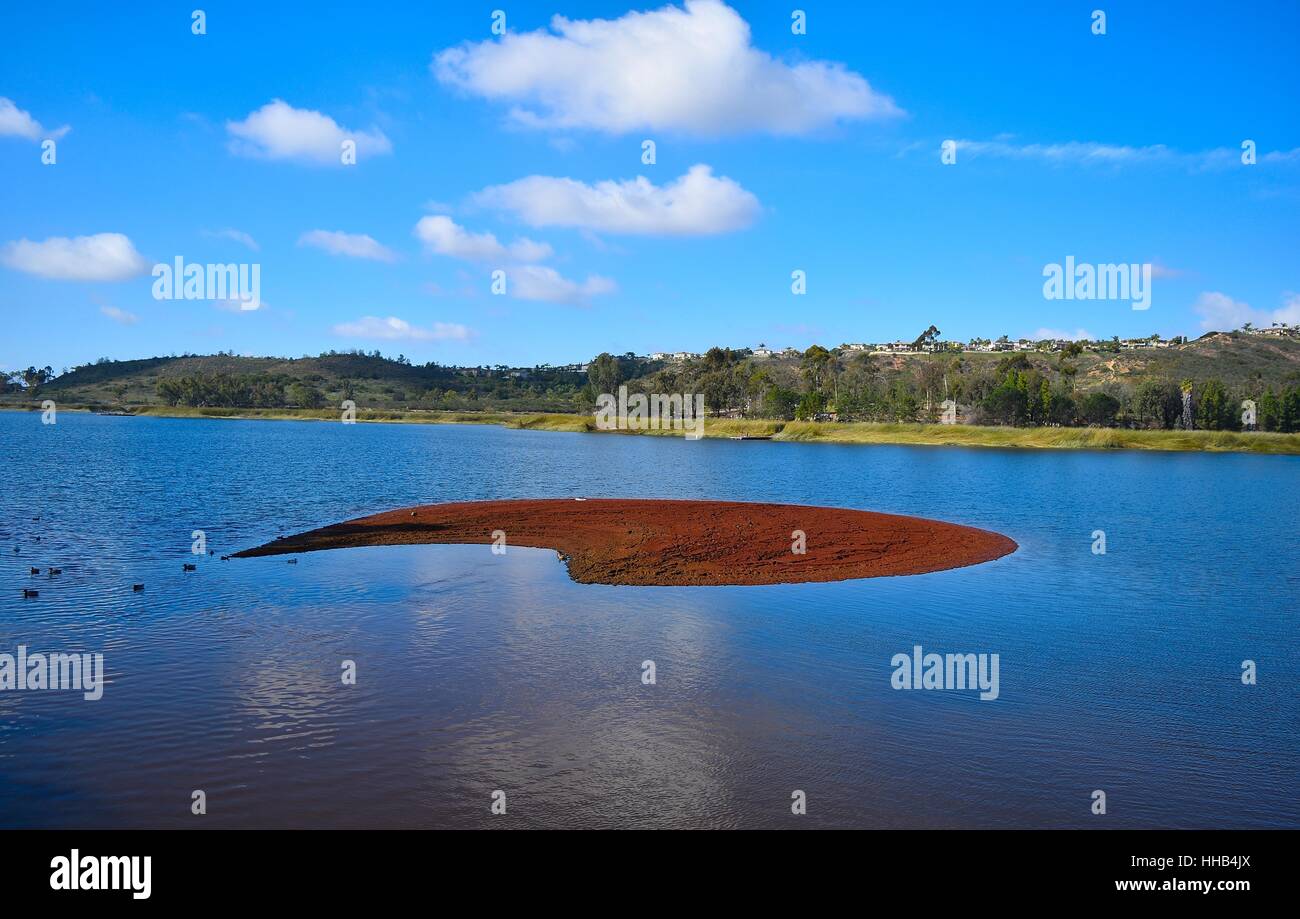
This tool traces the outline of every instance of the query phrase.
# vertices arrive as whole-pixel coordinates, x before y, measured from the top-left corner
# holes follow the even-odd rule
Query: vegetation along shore
[[[714,348],[703,354],[601,355],[584,364],[526,367],[455,367],[353,351],[293,359],[226,354],[159,357],[129,361],[104,360],[56,373],[50,367],[7,372],[0,395],[0,408],[37,409],[48,399],[63,410],[182,417],[338,420],[343,401],[355,402],[357,422],[483,423],[538,430],[596,432],[594,406],[601,393],[700,393],[706,409],[704,437],[765,437],[780,442],[885,443],[1071,449],[1139,449],[1300,454],[1300,337],[1234,331],[1148,348],[1125,348],[1121,342],[1024,342],[1014,350],[945,349],[931,326],[917,341],[887,353],[848,346],[794,350]],[[1255,408],[1253,427],[1242,405],[1248,400]],[[675,430],[623,431],[680,436]]]

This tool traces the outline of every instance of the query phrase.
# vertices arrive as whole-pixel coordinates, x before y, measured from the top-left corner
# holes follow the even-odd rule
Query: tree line
[[[890,360],[860,352],[847,355],[814,344],[796,362],[756,361],[746,352],[714,347],[698,359],[666,366],[649,365],[602,353],[590,363],[584,402],[591,405],[600,393],[615,393],[621,384],[634,393],[703,393],[707,410],[713,415],[788,420],[823,420],[893,422],[939,422],[947,399],[958,406],[958,418],[962,423],[1017,426],[1085,426],[1172,429],[1184,427],[1184,391],[1190,395],[1192,427],[1208,430],[1241,430],[1244,399],[1256,402],[1256,426],[1264,431],[1300,432],[1300,375],[1292,371],[1287,380],[1269,384],[1258,378],[1231,388],[1216,376],[1199,381],[1146,378],[1131,383],[1112,381],[1086,388],[1077,382],[1079,349],[1067,348],[1035,363],[1026,353],[1009,354],[995,361],[972,360],[962,354],[939,354],[908,359],[899,370]]]

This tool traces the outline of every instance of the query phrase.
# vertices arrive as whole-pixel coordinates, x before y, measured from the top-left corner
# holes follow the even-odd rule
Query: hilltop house
[[[1290,324],[1283,322],[1274,322],[1269,328],[1255,328],[1248,330],[1248,334],[1271,337],[1286,338],[1300,338],[1300,324]]]

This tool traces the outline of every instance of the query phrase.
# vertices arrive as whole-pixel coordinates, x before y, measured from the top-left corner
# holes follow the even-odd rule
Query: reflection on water
[[[52,428],[32,416],[0,412],[6,462],[0,468],[0,649],[103,651],[109,681],[99,702],[60,692],[0,692],[0,824],[7,826],[1098,826],[1298,826],[1297,658],[1299,462],[1282,457],[1025,452],[702,442],[665,438],[564,435],[479,428],[105,418],[63,414]],[[1018,553],[987,565],[917,577],[769,587],[645,588],[573,584],[551,550],[418,545],[223,562],[217,556],[285,533],[381,509],[425,501],[568,495],[711,498],[827,504],[937,517],[1005,532],[1021,544]],[[890,657],[917,644],[928,650],[999,653],[1002,695],[993,703],[962,692],[892,691]],[[195,528],[216,553],[183,573]],[[1259,686],[1240,685],[1242,660],[1259,662]],[[1108,816],[1090,816],[1091,791],[1107,790]],[[808,793],[807,816],[790,815],[792,790]],[[207,816],[190,815],[192,790],[207,792]],[[488,812],[495,789],[507,791],[507,817]],[[63,567],[61,576],[30,579],[28,565]],[[1107,531],[1108,554],[1092,555],[1092,530]],[[356,662],[356,686],[342,684],[343,661]],[[657,684],[641,683],[644,660],[655,661]],[[41,597],[19,599],[34,580]]]

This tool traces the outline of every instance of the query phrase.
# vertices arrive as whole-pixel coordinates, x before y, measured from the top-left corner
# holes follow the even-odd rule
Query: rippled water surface
[[[0,826],[287,827],[602,826],[919,827],[1044,826],[1300,826],[1300,459],[1235,455],[1010,451],[753,443],[528,432],[487,427],[152,419],[63,414],[49,427],[35,414],[0,412],[0,651],[101,651],[110,680],[98,702],[74,692],[0,691]],[[927,516],[994,529],[1017,540],[1019,552],[987,565],[915,577],[745,588],[637,588],[572,584],[552,551],[476,546],[369,548],[224,562],[218,556],[298,530],[410,503],[546,496],[711,498],[834,505]],[[973,692],[892,690],[890,658],[919,644],[927,651],[999,653],[1000,698],[982,703]],[[203,530],[215,556],[191,556],[192,531]],[[791,815],[792,790],[807,792],[808,814]],[[1256,661],[1259,685],[1242,685],[1242,661]],[[193,790],[206,791],[207,816],[190,814]],[[506,791],[507,815],[490,815],[491,793]],[[1107,815],[1089,813],[1095,789],[1107,791]],[[356,661],[357,685],[342,685],[342,660]],[[657,685],[641,683],[644,660],[655,661]],[[1092,553],[1094,530],[1106,531],[1107,554]]]

